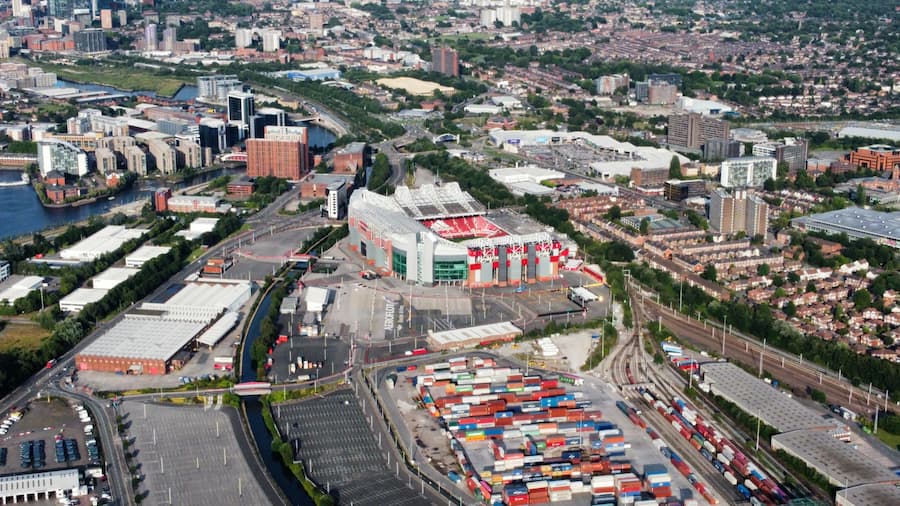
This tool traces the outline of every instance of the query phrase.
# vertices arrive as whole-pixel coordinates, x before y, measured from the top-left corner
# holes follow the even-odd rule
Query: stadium
[[[544,230],[525,233],[515,233],[498,225],[487,217],[487,210],[467,192],[462,191],[457,183],[451,182],[441,186],[423,185],[419,190],[401,186],[389,197],[362,189],[353,192],[348,205],[350,246],[379,272],[419,284],[452,283],[470,287],[505,286],[548,280],[558,275],[560,261],[565,261],[569,249]]]

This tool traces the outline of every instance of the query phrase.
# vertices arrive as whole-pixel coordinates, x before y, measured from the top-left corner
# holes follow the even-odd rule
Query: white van
[[[85,434],[89,434],[93,432],[93,428],[94,428],[92,424],[89,424],[84,427],[84,432]]]

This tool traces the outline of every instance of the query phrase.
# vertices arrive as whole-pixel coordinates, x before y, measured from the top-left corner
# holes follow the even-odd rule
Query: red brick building
[[[241,178],[230,182],[227,185],[227,195],[240,198],[250,197],[255,189],[255,183],[245,178]]]
[[[849,160],[851,165],[857,167],[865,167],[877,171],[894,170],[893,178],[897,180],[900,169],[900,148],[897,148],[885,145],[874,145],[870,146],[858,148],[849,154]]]
[[[46,192],[47,198],[54,203],[62,203],[68,198],[78,197],[81,193],[81,189],[75,186],[67,185],[56,185],[52,186],[46,186]]]
[[[362,142],[353,142],[335,152],[333,172],[343,174],[356,174],[359,170],[365,166],[366,160],[366,144]]]
[[[44,177],[44,181],[45,185],[50,186],[62,186],[66,184],[65,175],[58,171],[54,170],[47,173]]]
[[[168,199],[172,196],[172,192],[170,188],[157,188],[154,194],[154,209],[158,212],[164,212],[168,210]]]
[[[299,140],[279,139],[248,139],[246,143],[248,160],[247,165],[247,175],[251,177],[270,176],[291,180],[299,180],[308,170],[308,151],[307,144]]]

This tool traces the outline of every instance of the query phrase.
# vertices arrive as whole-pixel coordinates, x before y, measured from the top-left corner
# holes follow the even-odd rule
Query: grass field
[[[7,351],[16,347],[30,350],[38,348],[43,340],[50,336],[50,331],[44,329],[39,325],[11,323],[7,323],[5,327],[0,332],[0,352]]]
[[[45,70],[55,72],[60,79],[76,82],[98,84],[111,86],[124,91],[154,91],[159,95],[171,97],[185,84],[193,84],[186,78],[158,76],[147,70],[134,68],[66,66],[33,62]]]
[[[451,42],[459,39],[480,40],[492,40],[496,35],[496,33],[488,32],[472,32],[474,33],[449,34],[440,36],[433,39],[436,42]]]
[[[900,435],[891,433],[883,430],[879,430],[879,431],[875,436],[891,448],[896,450],[900,449]]]

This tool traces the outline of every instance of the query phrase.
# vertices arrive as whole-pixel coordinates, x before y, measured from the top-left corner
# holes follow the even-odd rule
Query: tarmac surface
[[[140,473],[145,476],[138,493],[146,495],[142,504],[171,504],[205,506],[276,504],[282,501],[273,500],[274,490],[260,482],[256,472],[248,463],[249,448],[245,439],[236,433],[240,430],[237,412],[228,407],[206,409],[199,406],[171,406],[133,402],[124,402],[121,407],[128,435],[134,438],[132,451],[138,453],[135,457]]]
[[[352,392],[348,389],[311,399],[272,406],[282,437],[295,448],[295,459],[303,462],[306,471],[316,483],[327,490],[343,505],[427,505],[431,504],[407,483],[401,481],[387,465],[386,457],[390,441],[379,442],[371,430],[370,425]]]

